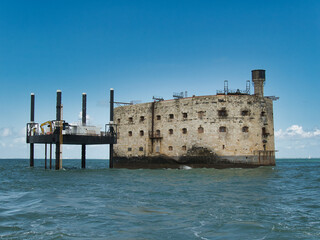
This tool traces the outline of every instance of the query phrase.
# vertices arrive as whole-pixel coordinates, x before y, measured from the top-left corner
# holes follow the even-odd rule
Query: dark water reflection
[[[276,167],[263,167],[255,169],[225,169],[221,170],[211,169],[171,170],[170,169],[148,170],[104,169],[108,162],[100,160],[88,160],[88,170],[79,170],[80,160],[64,160],[65,170],[59,171],[43,170],[43,162],[38,161],[34,169],[29,169],[27,160],[0,160],[0,238],[7,239],[170,239],[320,239],[319,205],[320,193],[320,160],[279,160]]]

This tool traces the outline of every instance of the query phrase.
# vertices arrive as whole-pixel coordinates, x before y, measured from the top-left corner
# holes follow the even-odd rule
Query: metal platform
[[[47,168],[47,144],[50,148],[50,169],[52,166],[52,145],[55,145],[55,170],[62,169],[62,145],[82,145],[81,156],[81,168],[86,168],[86,145],[94,145],[109,144],[109,167],[113,169],[113,145],[117,143],[117,125],[113,123],[114,94],[114,90],[110,88],[110,124],[105,124],[105,128],[102,132],[99,127],[95,126],[87,125],[86,120],[86,102],[87,98],[85,93],[82,94],[82,122],[77,124],[69,124],[62,119],[62,111],[63,107],[61,101],[61,96],[62,94],[60,90],[57,91],[56,119],[47,121],[41,124],[34,122],[35,95],[31,93],[31,104],[30,121],[26,127],[26,142],[30,144],[30,167],[34,167],[34,144],[45,144],[45,168]]]
[[[66,134],[62,134],[62,140],[63,144],[79,145],[80,144],[90,145],[105,144],[116,144],[117,142],[117,138],[116,131],[114,132],[102,132],[100,136],[90,135],[80,135]],[[44,135],[38,134],[32,135],[31,131],[28,131],[30,128],[31,123],[28,123],[27,126],[27,143],[43,144],[45,143],[49,144],[52,143],[52,144],[61,142],[60,141],[60,134],[48,134]],[[112,126],[115,128],[116,130],[116,126]]]

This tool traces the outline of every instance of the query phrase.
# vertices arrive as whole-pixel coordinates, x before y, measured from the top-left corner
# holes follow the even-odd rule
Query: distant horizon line
[[[309,159],[307,160],[316,159],[320,159],[320,157],[310,157],[312,158],[306,157],[301,157],[295,158],[287,157],[284,157],[280,158],[276,158],[276,160],[280,160],[295,159]],[[29,158],[17,158],[11,157],[9,158],[0,158],[0,160],[7,160],[11,159],[22,160],[29,160]],[[86,158],[86,160],[108,160],[110,159],[96,158]],[[81,160],[81,158],[64,158],[61,160]],[[34,160],[46,160],[43,158],[34,158]],[[52,158],[52,160],[55,160],[55,158]],[[50,158],[46,159],[49,160],[49,159]]]

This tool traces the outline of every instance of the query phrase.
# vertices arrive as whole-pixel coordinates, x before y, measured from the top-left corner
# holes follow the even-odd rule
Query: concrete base
[[[114,157],[114,168],[120,168],[137,169],[142,168],[149,169],[170,168],[175,169],[179,168],[183,168],[187,166],[193,168],[215,168],[219,169],[228,168],[253,168],[261,166],[274,166],[275,164],[274,158],[263,162],[258,160],[257,156],[192,156],[182,156],[177,159],[171,158],[167,156],[163,155],[157,155],[159,156],[145,157]]]

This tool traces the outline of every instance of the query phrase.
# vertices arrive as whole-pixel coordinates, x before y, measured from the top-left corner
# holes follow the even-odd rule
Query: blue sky
[[[15,157],[28,157],[28,148],[25,143],[24,132],[25,123],[29,121],[30,92],[36,93],[36,122],[42,122],[55,118],[55,96],[57,88],[62,90],[64,109],[64,119],[69,122],[77,122],[81,108],[81,94],[85,91],[88,95],[88,112],[91,124],[103,126],[108,120],[108,91],[112,86],[115,90],[116,101],[139,100],[143,102],[151,101],[154,94],[169,99],[173,92],[188,91],[189,95],[215,94],[217,89],[222,89],[224,79],[229,80],[229,88],[244,89],[246,80],[251,79],[251,69],[266,69],[266,77],[265,94],[278,96],[281,100],[274,102],[274,116],[278,157],[320,157],[320,126],[319,97],[320,81],[319,77],[320,61],[320,1],[192,1],[188,0],[152,1],[57,1],[29,1],[1,0],[0,5],[0,75],[2,90],[0,95],[1,107],[0,130],[0,158]],[[97,158],[107,158],[108,146],[88,147],[88,157]],[[64,146],[64,158],[80,158],[80,148]],[[43,157],[43,146],[37,146],[36,157]]]

